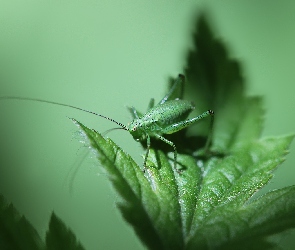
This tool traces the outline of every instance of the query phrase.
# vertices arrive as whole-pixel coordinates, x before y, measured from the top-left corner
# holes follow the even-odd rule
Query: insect
[[[174,167],[177,172],[177,149],[174,143],[163,136],[166,134],[172,134],[185,128],[193,124],[206,117],[211,116],[210,131],[205,147],[205,152],[207,151],[210,143],[213,123],[214,113],[211,109],[196,117],[187,119],[189,113],[196,107],[189,101],[180,99],[182,89],[184,84],[185,78],[183,75],[179,74],[175,80],[170,90],[158,104],[154,106],[154,98],[150,101],[147,112],[143,114],[133,107],[128,108],[133,118],[133,119],[127,126],[109,117],[84,109],[74,106],[57,102],[34,98],[18,97],[10,96],[0,97],[0,101],[6,99],[16,100],[35,101],[73,108],[79,110],[96,115],[119,125],[121,129],[128,131],[136,141],[146,141],[146,152],[143,165],[143,171],[145,171],[151,145],[151,138],[155,138],[164,142],[171,146],[174,152]]]

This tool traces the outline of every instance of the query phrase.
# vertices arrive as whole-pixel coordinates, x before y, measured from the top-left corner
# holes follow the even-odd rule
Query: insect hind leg
[[[209,147],[212,140],[213,129],[214,121],[214,111],[210,110],[206,111],[208,112],[211,118],[210,123],[209,131],[205,146],[204,151],[205,149],[205,154],[208,154],[209,150]]]

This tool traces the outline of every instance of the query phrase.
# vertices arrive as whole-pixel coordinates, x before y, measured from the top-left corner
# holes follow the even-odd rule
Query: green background
[[[192,44],[191,35],[196,14],[205,10],[209,15],[218,35],[227,43],[232,56],[239,59],[243,65],[248,95],[264,95],[266,108],[264,136],[293,133],[295,129],[294,107],[295,60],[294,1],[112,1],[8,1],[0,0],[0,96],[9,95],[41,98],[70,104],[106,115],[126,124],[131,120],[125,106],[132,105],[144,111],[150,98],[158,100],[163,96],[168,78],[182,72],[187,50]],[[41,236],[45,236],[48,221],[52,210],[73,230],[86,249],[144,249],[130,226],[123,221],[114,202],[120,198],[113,192],[106,175],[98,165],[91,153],[87,155],[87,147],[79,142],[84,140],[73,123],[67,117],[76,118],[87,126],[102,132],[115,126],[109,122],[94,116],[66,108],[38,103],[3,101],[0,105],[0,191],[37,229]],[[275,177],[265,190],[295,184],[295,144],[293,143],[286,161],[276,172]],[[108,135],[141,164],[143,151],[127,132],[115,131]],[[291,247],[292,233],[277,238],[281,245]]]

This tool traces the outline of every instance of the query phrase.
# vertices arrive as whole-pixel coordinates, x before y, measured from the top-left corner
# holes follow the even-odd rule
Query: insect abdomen
[[[171,124],[182,120],[186,118],[187,118],[188,114],[195,108],[191,102],[183,100],[170,100],[172,101],[168,101],[163,104],[159,105],[157,105],[148,111],[141,119],[144,121],[151,123],[155,123],[155,122],[160,126],[170,125]]]

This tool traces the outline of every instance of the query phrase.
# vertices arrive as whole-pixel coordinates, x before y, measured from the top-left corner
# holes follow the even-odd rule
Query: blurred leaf
[[[6,205],[6,204],[2,195],[0,195],[0,250],[25,250],[44,249],[43,244],[39,236],[33,226],[29,223],[25,217],[20,215],[16,210],[12,204]]]
[[[186,93],[190,93],[189,97],[196,101],[196,110],[200,113],[211,108],[215,113],[213,144],[213,148],[218,151],[227,152],[235,141],[239,130],[239,127],[243,125],[244,113],[247,112],[249,102],[252,102],[245,95],[245,82],[241,71],[241,67],[238,61],[230,57],[227,48],[221,39],[215,37],[204,15],[202,15],[197,19],[196,26],[196,31],[193,38],[195,47],[188,53],[187,60],[187,65],[185,69],[185,74],[188,80],[188,85]],[[262,122],[255,123],[255,128],[252,133],[257,130],[259,132],[254,135],[258,136],[261,130]],[[201,123],[197,130],[202,130]],[[205,123],[203,126],[209,127]],[[260,116],[255,119],[261,119]],[[255,103],[253,109],[256,108]],[[249,128],[249,131],[254,128]]]
[[[82,250],[84,249],[81,245],[76,239],[74,235],[53,212],[50,221],[49,229],[46,235],[46,247],[39,236],[37,232],[24,216],[20,216],[12,204],[8,205],[7,206],[2,195],[0,195],[0,250],[37,250],[48,249],[57,250],[61,249],[62,250],[66,249],[71,250]]]
[[[238,149],[241,144],[246,144],[250,143],[254,140],[259,138],[260,135],[262,130],[263,122],[264,111],[262,107],[262,98],[260,97],[248,97],[245,101],[245,106],[243,110],[243,114],[238,125],[238,127],[230,148],[232,150]]]
[[[80,243],[77,240],[75,236],[71,230],[65,226],[63,222],[54,214],[56,213],[52,213],[49,225],[49,229],[46,234],[46,249],[51,250],[62,250],[66,249],[73,250],[82,250],[84,249]]]

